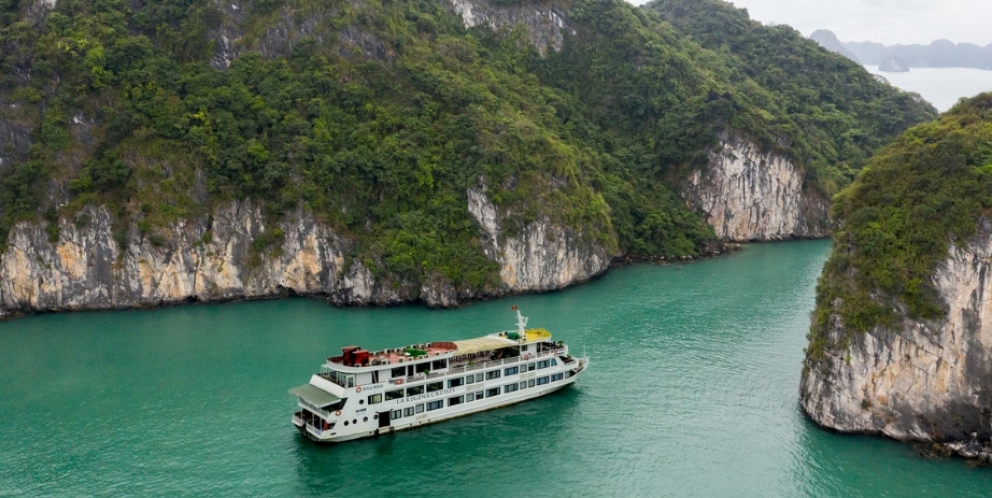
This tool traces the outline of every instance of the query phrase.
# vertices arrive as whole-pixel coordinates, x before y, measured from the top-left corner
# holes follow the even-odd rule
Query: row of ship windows
[[[464,403],[476,401],[509,393],[524,389],[531,388],[563,380],[564,373],[556,374],[526,381],[488,389],[484,391],[479,391],[460,396],[452,397],[447,399],[447,406],[451,407]],[[446,400],[437,400],[425,404],[421,404],[399,410],[390,411],[390,419],[395,420],[428,411],[432,411],[443,408]]]
[[[447,380],[447,387],[452,388],[481,382],[500,378],[502,374],[506,376],[516,375],[523,371],[533,371],[559,365],[554,358],[524,365],[506,368],[502,370],[497,369],[482,373]],[[440,381],[422,385],[385,392],[385,400],[392,400],[438,391],[444,389],[444,381]],[[374,404],[382,402],[383,394],[368,395],[368,404]]]
[[[432,370],[440,370],[448,367],[448,363],[447,358],[430,362],[418,363],[420,364],[397,367],[391,370],[391,377],[394,378],[404,377],[418,373],[423,373]]]

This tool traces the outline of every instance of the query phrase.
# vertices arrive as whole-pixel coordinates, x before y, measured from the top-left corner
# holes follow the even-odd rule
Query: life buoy
[[[360,387],[356,387],[356,393],[360,393],[362,390],[362,388]]]
[[[530,355],[526,355],[522,358],[525,360],[529,360],[530,359]]]
[[[342,412],[339,410],[338,409],[335,413],[336,416],[340,416]]]
[[[404,383],[403,379],[397,379],[395,383],[396,385],[400,385]]]

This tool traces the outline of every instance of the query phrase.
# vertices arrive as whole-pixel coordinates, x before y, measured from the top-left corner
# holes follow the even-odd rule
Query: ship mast
[[[525,337],[525,328],[528,322],[528,318],[523,316],[517,306],[512,306],[512,310],[516,312],[517,316],[517,321],[518,333],[521,337]]]

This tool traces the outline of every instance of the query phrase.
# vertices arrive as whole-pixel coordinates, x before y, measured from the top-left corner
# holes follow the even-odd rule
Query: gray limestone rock
[[[701,211],[722,240],[737,242],[783,240],[798,238],[820,238],[829,235],[829,202],[823,195],[805,188],[803,171],[796,167],[790,159],[773,153],[764,153],[747,140],[724,137],[719,151],[711,154],[709,164],[693,172],[683,186],[682,194],[690,208]]]
[[[903,441],[970,441],[973,433],[986,440],[992,433],[992,281],[992,222],[982,219],[978,236],[966,244],[951,246],[947,257],[931,277],[947,312],[946,320],[930,321],[909,318],[905,313],[901,324],[894,328],[877,327],[863,334],[848,335],[838,314],[832,315],[828,343],[838,345],[828,349],[824,361],[807,363],[800,390],[803,410],[820,425],[844,432],[886,435]],[[842,303],[833,303],[835,310]]]

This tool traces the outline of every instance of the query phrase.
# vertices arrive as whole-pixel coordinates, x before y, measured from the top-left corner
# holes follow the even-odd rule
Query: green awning
[[[340,400],[340,398],[317,387],[310,384],[305,384],[290,390],[288,392],[294,396],[300,397],[319,407],[322,407],[331,404]]]

